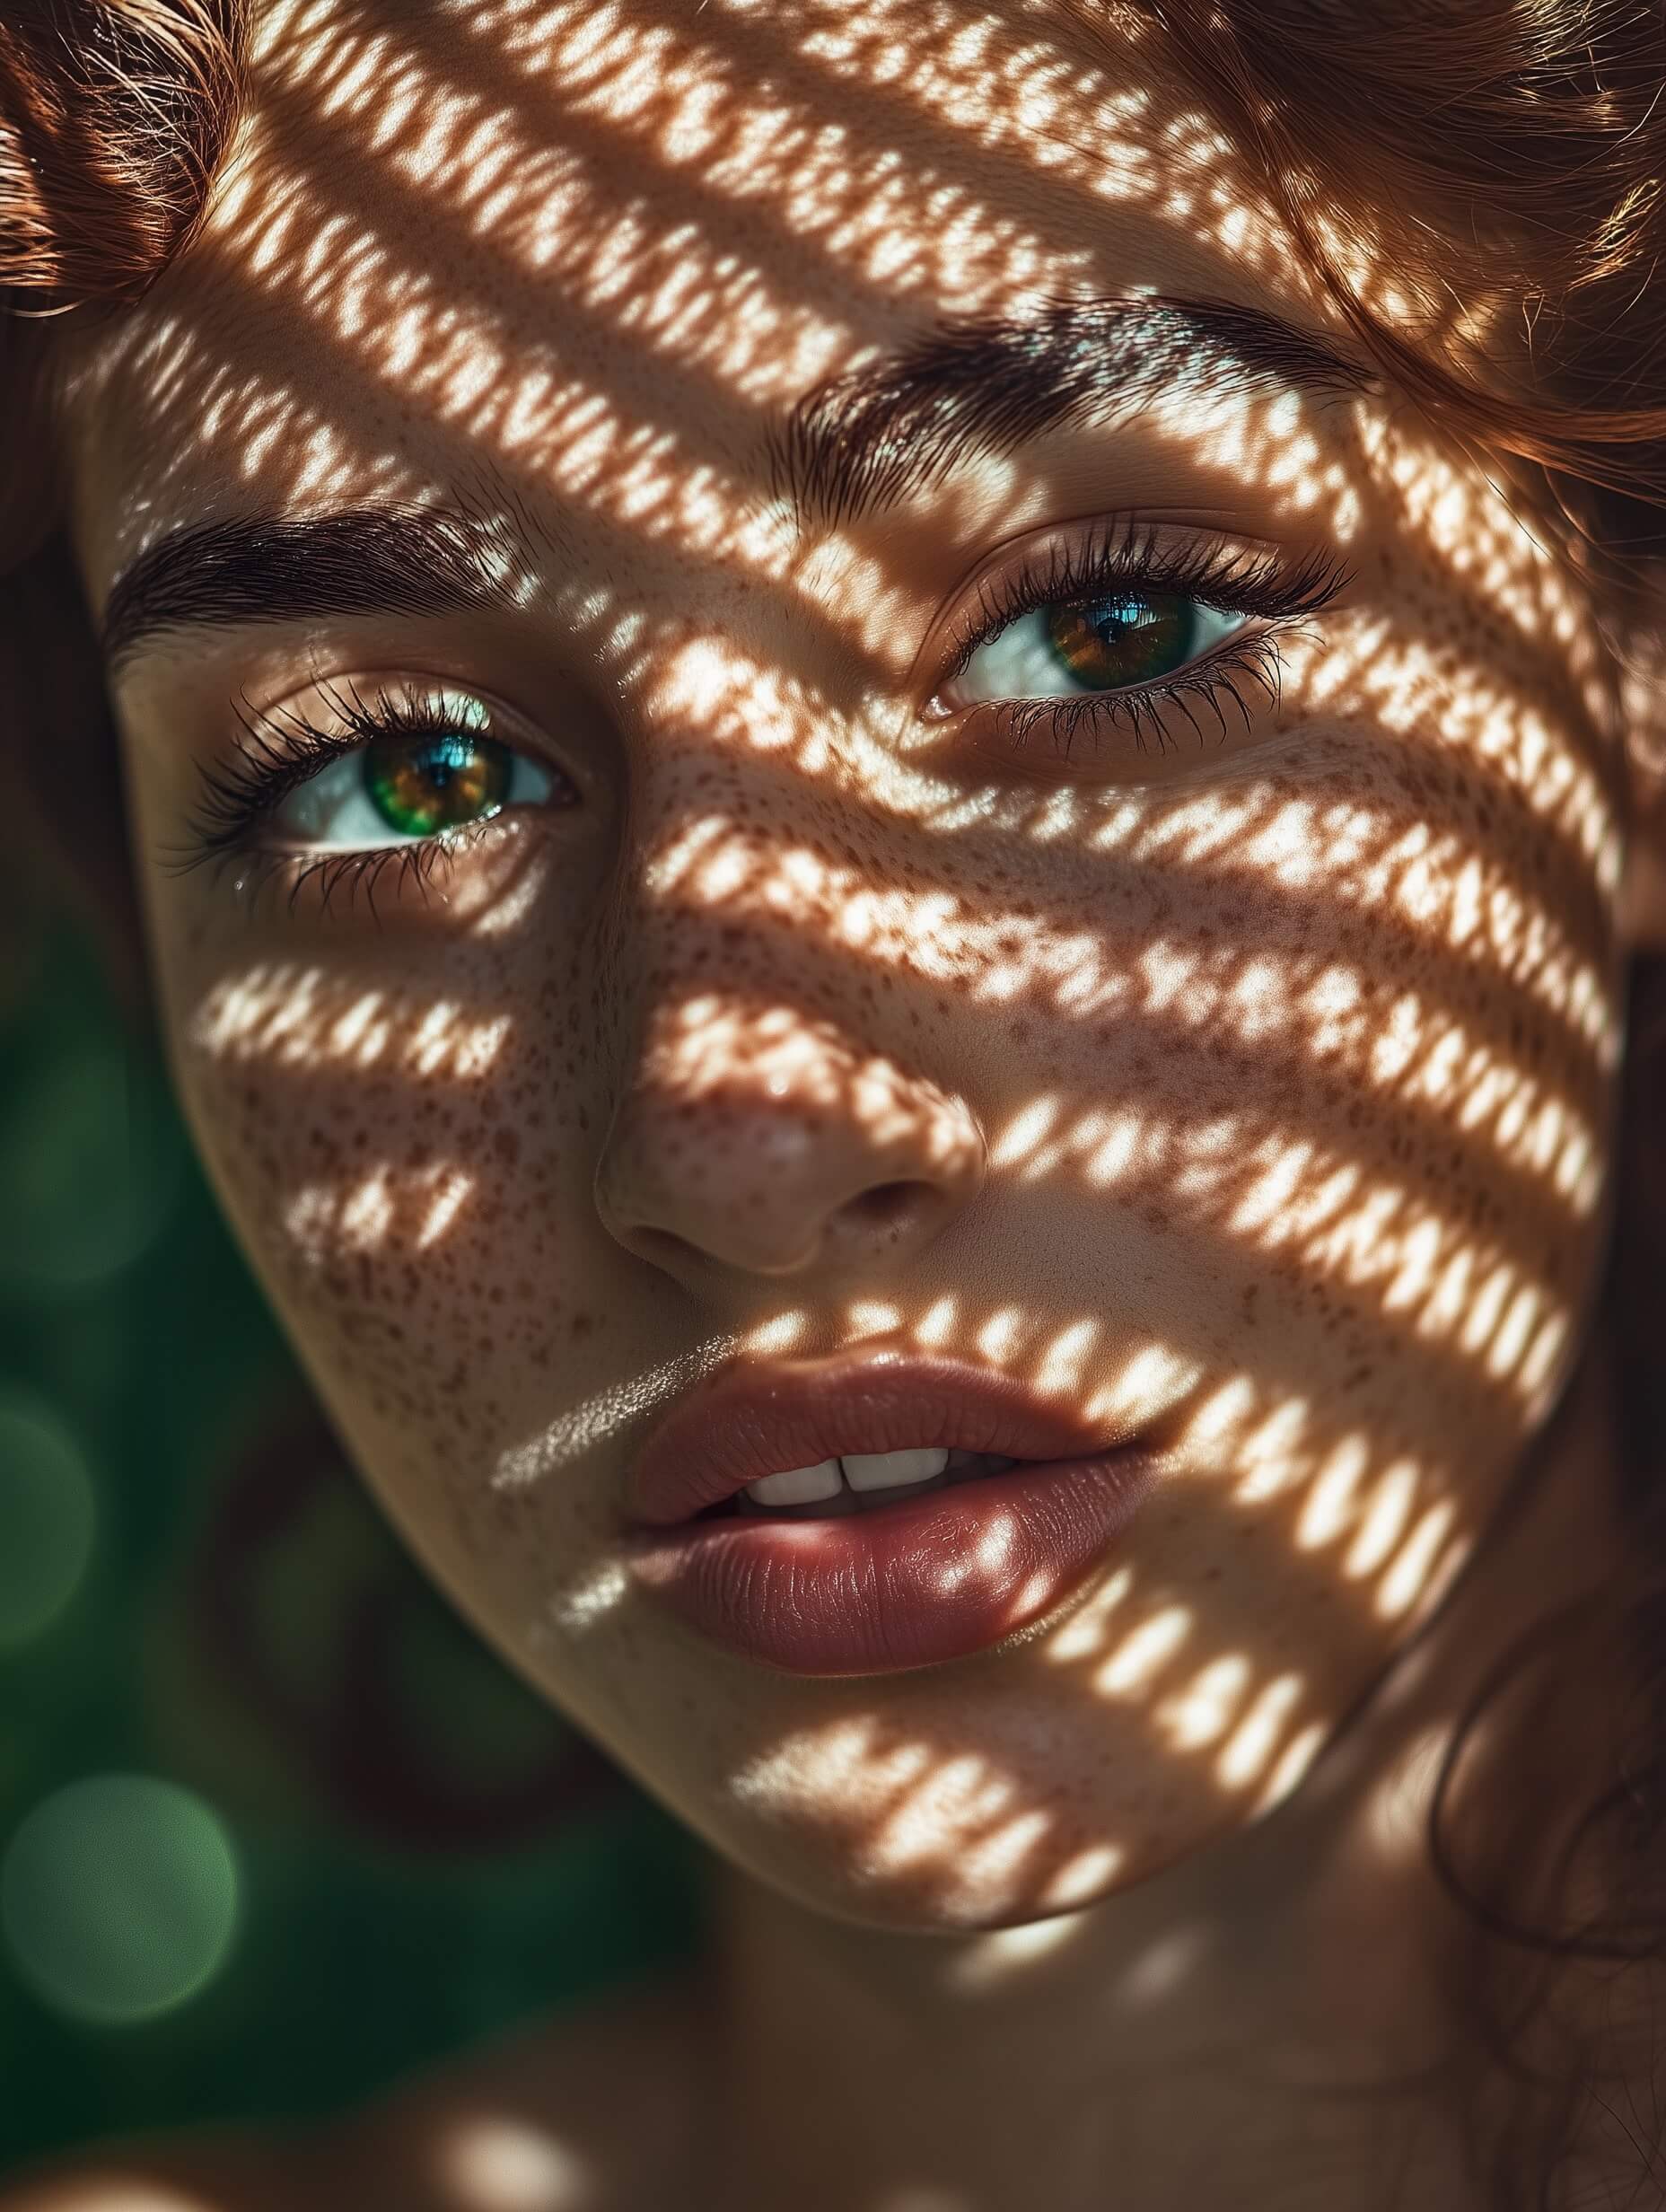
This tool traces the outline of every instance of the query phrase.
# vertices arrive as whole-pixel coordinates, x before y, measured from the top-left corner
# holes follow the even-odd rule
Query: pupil
[[[373,740],[365,751],[364,774],[367,795],[389,826],[403,833],[420,836],[490,817],[503,807],[510,777],[510,756],[505,747],[488,737],[462,730],[416,736],[390,733]]]
[[[1178,594],[1153,594],[1143,597],[1109,597],[1057,606],[1050,612],[1047,626],[1048,643],[1072,676],[1095,689],[1106,689],[1148,681],[1185,663],[1191,625],[1190,601]]]

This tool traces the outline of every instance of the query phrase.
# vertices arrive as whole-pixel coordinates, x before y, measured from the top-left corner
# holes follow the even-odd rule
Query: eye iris
[[[459,730],[419,736],[391,734],[375,739],[365,750],[364,773],[366,794],[390,827],[403,833],[423,835],[494,815],[503,806],[511,775],[511,755],[504,746],[483,735]]]
[[[1176,593],[1109,597],[1057,606],[1049,614],[1046,627],[1049,645],[1073,677],[1094,688],[1108,689],[1145,681],[1184,663],[1192,619],[1189,601]]]

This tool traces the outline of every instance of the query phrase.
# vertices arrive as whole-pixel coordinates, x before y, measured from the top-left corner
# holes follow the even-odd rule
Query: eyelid
[[[292,794],[390,729],[409,728],[415,736],[454,717],[549,771],[581,804],[590,798],[585,784],[527,716],[481,686],[406,670],[313,678],[267,707],[232,702],[232,714],[244,733],[225,756],[198,765],[198,799],[187,818],[188,841],[180,850],[186,866],[266,846],[282,850],[270,836],[275,820]],[[310,713],[316,694],[329,702],[327,714]]]
[[[910,690],[917,693],[925,664],[933,668],[930,701],[958,674],[978,646],[1024,608],[1011,608],[999,619],[988,619],[992,606],[1018,595],[1027,582],[1062,566],[1091,568],[1096,561],[1125,563],[1131,570],[1178,562],[1188,568],[1230,564],[1232,570],[1260,578],[1292,568],[1303,558],[1289,548],[1210,520],[1177,520],[1170,514],[1101,511],[1047,524],[1004,543],[969,569],[935,614],[910,670]],[[1306,565],[1316,573],[1329,566],[1315,548]],[[1039,592],[1027,604],[1048,603]]]
[[[974,603],[957,615],[943,651],[950,654],[925,708],[927,717],[952,729],[957,756],[1021,758],[1031,731],[1045,728],[1074,772],[1074,748],[1079,734],[1090,737],[1096,763],[1109,740],[1119,738],[1125,762],[1172,754],[1180,717],[1200,743],[1207,742],[1195,701],[1215,715],[1223,743],[1230,733],[1222,699],[1233,701],[1248,739],[1254,732],[1241,678],[1253,681],[1276,708],[1280,703],[1281,641],[1304,633],[1308,619],[1328,609],[1353,581],[1353,573],[1335,552],[1316,545],[1303,551],[1216,528],[1177,540],[1154,519],[1121,516],[1083,537],[1062,535],[1057,526],[1008,548],[978,576]],[[1180,598],[1223,616],[1245,618],[1229,635],[1168,672],[1081,692],[1046,688],[955,702],[945,696],[981,651],[1044,609],[1083,605],[1123,593],[1137,599]],[[1142,764],[1133,780],[1147,781]]]
[[[543,724],[492,688],[455,676],[398,668],[313,677],[271,706],[237,713],[245,733],[245,753],[269,754],[275,744],[282,750],[285,727],[304,748],[316,755],[321,740],[346,756],[390,728],[419,731],[453,716],[468,727],[530,758],[572,784],[581,796],[592,797],[592,778],[578,748],[557,745]],[[322,716],[309,711],[314,693],[331,703]]]
[[[316,674],[269,704],[256,708],[240,693],[237,717],[244,727],[267,731],[285,724],[320,734],[315,718],[302,712],[316,694],[329,702],[329,716],[341,726],[344,750],[359,740],[355,729],[391,706],[395,715],[421,709],[437,713],[456,711],[481,731],[495,732],[500,714],[513,718],[513,711],[480,688],[450,677],[421,673],[410,667],[384,670],[350,670],[340,674]]]
[[[950,712],[969,711],[981,706],[996,707],[1008,702],[1055,699],[1060,703],[1078,696],[1108,697],[1109,690],[1080,692],[1064,689],[987,689],[951,702],[949,693],[968,685],[984,655],[997,655],[1015,644],[1022,656],[1025,631],[1040,619],[1044,609],[1055,603],[1050,598],[1012,619],[1004,619],[993,632],[977,640],[960,665],[940,685],[937,697]],[[1256,617],[1250,613],[1212,608],[1187,593],[1199,610],[1195,621],[1206,633],[1213,625],[1226,625],[1224,631],[1193,638],[1193,649],[1186,660],[1164,674],[1131,680],[1120,689],[1126,693],[1159,690],[1179,680],[1189,670],[1221,658],[1255,628]],[[1050,676],[1061,672],[1047,661],[1044,648],[1042,675]],[[1151,596],[1136,591],[1129,595],[1136,601]],[[985,683],[996,680],[992,671],[980,680]],[[1008,673],[1015,682],[1022,679],[1009,666]],[[1035,654],[1036,640],[1031,631],[1030,654]]]
[[[344,748],[355,741],[350,726],[355,710],[373,714],[383,701],[416,702],[428,706],[449,703],[466,714],[484,710],[477,726],[517,747],[547,751],[576,777],[578,769],[557,746],[543,720],[491,681],[482,681],[458,669],[425,668],[415,662],[384,660],[360,664],[332,654],[330,663],[311,666],[285,685],[266,681],[256,698],[241,689],[228,704],[233,717],[247,730],[252,723],[257,731],[303,721],[315,725],[325,715],[341,725]],[[322,710],[313,707],[315,697],[326,702]]]
[[[930,720],[969,711],[969,707],[943,707],[942,696],[981,646],[1035,608],[1087,599],[1109,588],[1109,576],[1148,591],[1169,591],[1219,610],[1284,625],[1327,607],[1353,579],[1336,556],[1317,544],[1301,550],[1216,523],[1187,526],[1160,516],[1125,511],[1048,526],[1006,547],[978,571],[956,598],[956,617],[929,638],[936,673],[925,711]]]

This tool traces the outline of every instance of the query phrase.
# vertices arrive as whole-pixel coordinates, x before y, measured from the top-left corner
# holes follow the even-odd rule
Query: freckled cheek
[[[1265,811],[1236,841],[1212,838],[1206,865],[1163,864],[1124,872],[1083,952],[1073,949],[1050,1014],[1022,996],[1000,1018],[1008,1051],[997,1080],[1016,1087],[1036,1066],[1092,1102],[1070,1125],[1048,1124],[1030,1151],[1058,1154],[1058,1173],[1034,1181],[1039,1203],[1076,1165],[1083,1185],[1153,1234],[1197,1293],[1186,1322],[1252,1363],[1276,1304],[1323,1393],[1313,1300],[1350,1324],[1335,1338],[1352,1360],[1389,1348],[1399,1389],[1428,1346],[1472,1330],[1460,1373],[1487,1398],[1532,1405],[1531,1374],[1587,1302],[1598,1256],[1613,1074],[1614,979],[1606,913],[1591,856],[1499,777],[1435,750],[1338,748],[1335,782],[1314,778]]]
[[[311,1369],[334,1393],[383,1422],[420,1426],[434,1444],[452,1449],[519,1421],[522,1404],[544,1403],[593,1352],[595,1248],[584,1236],[584,1155],[570,1108],[529,1091],[506,1065],[467,1084],[338,1072],[196,1052],[180,1067],[187,1104],[204,1156],[250,1259]]]

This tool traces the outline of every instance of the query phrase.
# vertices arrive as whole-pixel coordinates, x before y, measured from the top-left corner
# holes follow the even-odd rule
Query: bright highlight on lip
[[[893,1347],[864,1356],[779,1366],[732,1365],[684,1400],[639,1450],[628,1479],[635,1526],[626,1556],[644,1593],[714,1642],[785,1671],[827,1677],[906,1671],[970,1656],[1043,1620],[1092,1576],[1151,1490],[1161,1456],[1152,1442],[1094,1432],[1067,1401],[1019,1387],[1006,1369],[907,1357]]]

